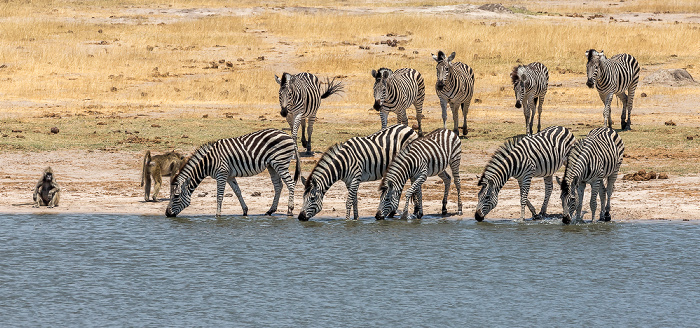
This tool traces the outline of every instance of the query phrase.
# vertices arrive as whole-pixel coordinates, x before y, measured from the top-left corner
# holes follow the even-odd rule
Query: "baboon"
[[[60,197],[60,188],[55,179],[53,171],[50,167],[45,168],[41,177],[38,181],[34,190],[33,199],[35,203],[34,207],[44,206],[48,206],[48,208],[52,208],[58,205]]]
[[[157,197],[162,183],[162,176],[172,176],[180,169],[184,156],[174,151],[171,151],[161,155],[151,156],[150,151],[147,150],[143,160],[143,164],[141,184],[142,188],[145,184],[145,193],[144,198],[148,203],[151,186],[151,176],[155,182],[154,191],[152,197],[152,201],[157,201]]]

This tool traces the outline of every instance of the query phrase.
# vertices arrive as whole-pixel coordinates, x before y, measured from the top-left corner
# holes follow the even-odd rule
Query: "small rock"
[[[207,114],[205,114],[201,117],[203,118],[207,118],[210,116]]]
[[[22,133],[22,130],[12,130],[13,133]]]
[[[659,173],[657,177],[657,179],[667,179],[669,178],[667,174],[665,173]]]
[[[253,197],[260,197],[261,195],[262,194],[258,191],[254,192],[250,195]]]
[[[668,120],[670,121],[666,121],[665,124],[667,126],[676,126],[676,122],[675,124],[672,120]]]
[[[116,92],[117,90],[117,88],[115,87],[111,87],[110,90],[112,92]]]
[[[641,93],[640,97],[641,96],[642,97],[646,97],[649,96],[645,93]]]
[[[687,138],[686,136],[687,140],[694,140],[694,136],[687,136]]]
[[[100,125],[106,125],[106,123],[104,122],[98,122],[95,124]]]
[[[181,138],[189,138],[189,136],[187,135],[182,135]]]
[[[58,134],[60,130],[59,129],[58,127],[52,127],[50,130],[52,134]]]
[[[226,197],[233,197],[233,194],[231,193],[227,193],[223,196]]]
[[[199,197],[206,197],[208,194],[208,192],[204,192],[197,195]]]
[[[151,127],[158,128],[162,127],[161,126],[157,124],[152,124]]]

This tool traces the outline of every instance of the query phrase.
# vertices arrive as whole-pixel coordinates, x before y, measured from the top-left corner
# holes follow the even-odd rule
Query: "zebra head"
[[[481,188],[478,194],[478,202],[476,208],[475,215],[475,219],[479,222],[483,221],[485,217],[492,209],[496,207],[498,200],[498,189],[494,180],[489,179],[483,174],[479,180],[478,184]]]
[[[563,215],[562,216],[562,223],[567,224],[571,223],[571,217],[575,215],[575,211],[577,206],[578,199],[576,194],[578,189],[576,187],[578,184],[575,179],[569,181],[565,177],[563,181],[559,181],[559,179],[557,176],[557,182],[559,182],[561,189],[561,193],[560,197],[562,202]]]
[[[392,216],[396,211],[398,207],[401,190],[401,188],[397,188],[392,181],[387,181],[382,183],[380,190],[381,194],[380,199],[380,203],[375,218],[378,220],[382,220],[388,216]]]
[[[306,181],[304,195],[303,194],[304,202],[301,211],[298,217],[298,220],[303,221],[307,221],[321,211],[323,206],[323,198],[324,194],[317,185],[314,181],[314,177],[310,176],[308,180]]]
[[[290,74],[285,72],[283,74],[281,80],[276,74],[275,77],[276,82],[280,85],[279,94],[279,100],[281,108],[281,112],[280,113],[282,117],[286,117],[288,113],[288,109],[292,106],[292,84],[294,81],[294,76]]]
[[[521,65],[522,66],[516,66],[511,74],[511,77],[514,89],[516,101],[515,106],[517,108],[522,108],[522,102],[525,92],[526,88],[529,87],[530,82],[527,78],[522,71],[525,68]]]
[[[375,83],[373,88],[375,101],[373,107],[374,109],[379,111],[383,105],[384,99],[386,98],[387,88],[386,81],[388,77],[392,74],[392,70],[385,68],[380,68],[378,71],[372,70],[371,74],[375,79]]]
[[[587,70],[587,80],[586,84],[589,88],[593,88],[597,79],[599,69],[600,59],[604,57],[604,51],[598,52],[592,48],[586,52],[587,60],[586,68]]]
[[[185,175],[179,174],[172,179],[170,195],[171,193],[170,201],[166,209],[165,213],[167,217],[174,217],[178,215],[184,209],[189,206],[191,198],[191,191],[189,187],[190,178]]]
[[[448,57],[446,57],[444,52],[438,50],[438,55],[431,54],[433,58],[437,63],[436,69],[437,73],[436,89],[441,90],[443,89],[449,77],[449,72],[452,65],[452,61],[455,57],[456,53],[454,52]]]

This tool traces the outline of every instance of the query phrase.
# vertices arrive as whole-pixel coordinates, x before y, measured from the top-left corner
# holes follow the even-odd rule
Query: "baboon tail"
[[[146,179],[150,179],[150,177],[148,177],[148,166],[150,163],[151,159],[151,155],[149,150],[147,150],[144,157],[142,169],[141,180],[141,187],[143,187]]]
[[[295,153],[296,165],[294,177],[294,182],[296,183],[298,180],[301,174],[301,164],[299,155],[298,150],[295,143]]]
[[[344,85],[340,82],[335,83],[335,79],[334,77],[332,81],[328,78],[326,78],[327,89],[326,90],[321,96],[322,100],[328,97],[333,94],[337,94],[338,93],[343,92]]]

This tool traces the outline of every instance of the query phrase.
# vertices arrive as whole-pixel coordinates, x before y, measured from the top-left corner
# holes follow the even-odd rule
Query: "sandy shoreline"
[[[159,202],[145,202],[140,184],[140,167],[141,153],[122,151],[117,152],[73,150],[45,152],[7,152],[0,155],[3,163],[11,163],[0,168],[0,213],[9,214],[111,214],[164,216],[169,191],[166,185],[161,190]],[[700,175],[682,176],[671,175],[669,179],[638,182],[618,179],[612,203],[613,221],[664,220],[700,220]],[[254,177],[238,179],[251,215],[263,215],[269,208],[274,194],[268,174],[264,173]],[[52,209],[31,207],[31,198],[33,186],[46,165],[51,165],[63,190],[60,206]],[[214,216],[216,205],[215,181],[208,178],[195,190],[191,205],[182,212],[180,216]],[[498,207],[487,216],[487,220],[518,219],[520,214],[519,198],[517,182],[511,178],[500,193]],[[345,217],[345,205],[346,189],[343,183],[336,183],[329,191],[324,200],[324,208],[319,217],[341,219]],[[464,204],[464,214],[459,216],[454,215],[446,218],[472,220],[477,198],[476,177],[472,174],[462,173],[462,197]],[[361,184],[359,194],[359,207],[361,219],[373,218],[379,200],[378,181]],[[424,210],[427,216],[436,217],[441,205],[442,183],[438,177],[431,177],[424,185]],[[227,185],[222,211],[223,216],[241,215],[243,211]],[[531,186],[530,199],[537,209],[542,203],[544,186],[541,179],[536,179]],[[556,185],[548,207],[548,214],[555,215],[561,214],[561,203],[559,199],[559,189]],[[295,193],[295,217],[299,213],[303,200],[303,187],[299,184]],[[284,187],[276,216],[285,216],[287,191]],[[452,186],[447,210],[453,215],[456,211],[456,194]],[[587,190],[584,207],[585,219],[590,220],[588,209],[589,194]]]

